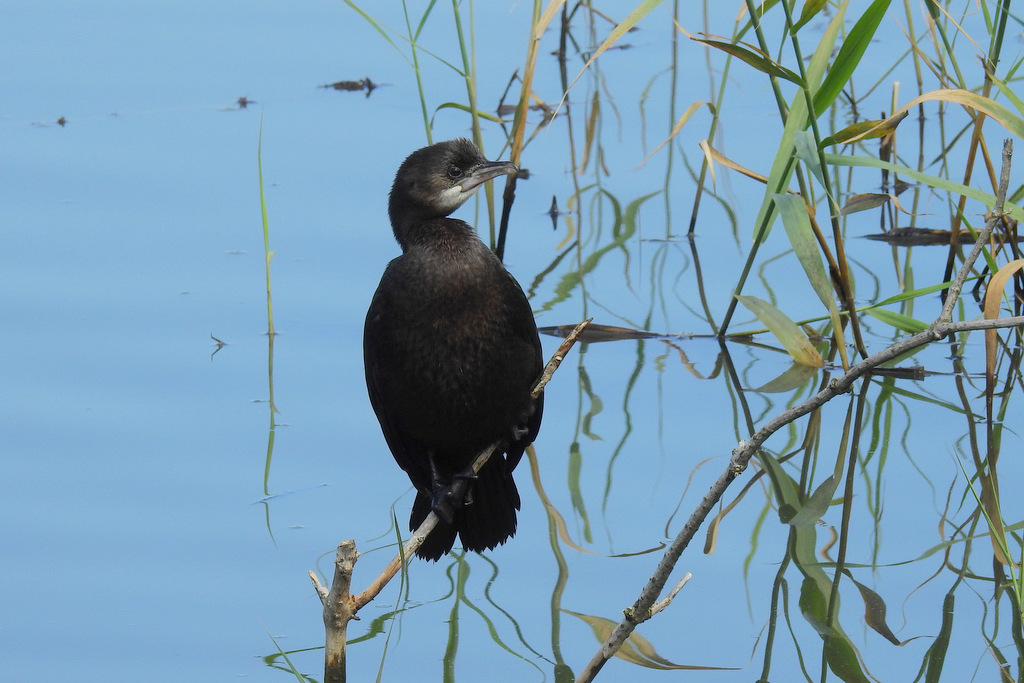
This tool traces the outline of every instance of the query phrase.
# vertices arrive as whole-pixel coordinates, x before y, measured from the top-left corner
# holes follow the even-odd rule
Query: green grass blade
[[[418,41],[420,35],[430,15],[433,10],[437,0],[430,0],[422,15],[418,24],[416,30],[413,34],[413,40]]]
[[[388,34],[388,30],[380,23],[370,15],[350,0],[344,0],[346,4],[356,12],[390,44],[402,55],[402,52]]]
[[[276,334],[274,329],[271,287],[271,262],[275,252],[270,250],[269,237],[269,222],[266,203],[262,170],[262,112],[261,117],[258,139],[257,155],[259,188],[262,222],[265,250],[266,283],[268,326],[267,334],[272,337]]]
[[[817,145],[813,132],[809,130],[803,130],[797,132],[794,137],[795,149],[795,153],[798,159],[803,162],[816,178],[820,186],[824,188],[828,186],[823,175],[823,170],[819,161]]]
[[[736,57],[759,71],[769,75],[789,81],[798,85],[802,85],[802,79],[798,74],[782,66],[754,47],[743,47],[735,43],[707,38],[690,37],[692,40],[723,51]]]
[[[1001,124],[1011,133],[1019,138],[1024,138],[1024,119],[1014,114],[1006,107],[985,96],[962,89],[939,89],[916,97],[901,108],[895,115],[904,111],[908,111],[922,102],[936,100],[958,104],[971,108],[984,113]]]
[[[824,363],[822,357],[803,332],[790,318],[772,304],[757,297],[749,295],[737,295],[738,301],[755,314],[797,363],[812,367],[821,367]]]
[[[793,99],[775,158],[770,171],[765,194],[755,224],[761,241],[767,238],[777,213],[774,201],[775,194],[783,191],[788,187],[793,169],[793,156],[796,133],[807,128],[808,122],[807,101],[804,92],[798,92]],[[837,10],[821,39],[810,61],[805,76],[807,87],[815,89],[821,81],[840,30],[849,0],[845,1]]]
[[[827,75],[814,95],[813,102],[815,116],[819,116],[827,110],[847,84],[854,71],[859,64],[868,46],[873,39],[878,27],[888,8],[891,0],[874,0],[864,14],[859,18],[843,43]]]
[[[819,253],[819,247],[812,228],[804,201],[800,196],[778,194],[775,198],[789,240],[813,289],[828,311],[844,367],[849,367],[842,324],[832,291],[831,281],[826,272]]]
[[[499,124],[508,122],[499,116],[485,112],[464,104],[453,102],[447,102],[440,105],[435,109],[435,114],[442,109],[454,109],[468,113],[472,116],[476,116],[483,119]]]
[[[826,153],[825,158],[827,164],[839,166],[868,167],[888,170],[913,179],[931,187],[967,197],[980,202],[991,209],[994,205],[996,200],[994,195],[961,184],[947,179],[925,173],[909,167],[896,164],[869,157],[839,155]],[[1009,215],[1017,220],[1024,220],[1024,211],[1018,206],[1007,201],[1004,205],[1004,209]]]
[[[873,305],[857,309],[860,311],[867,310],[874,307],[889,305],[925,296],[948,289],[952,283],[951,281],[944,282],[895,295]],[[974,278],[970,278],[966,281],[970,281]]]
[[[1017,94],[1013,92],[1007,84],[1002,80],[993,75],[991,78],[993,82],[1014,106],[1018,111],[1024,114],[1024,103]]]
[[[894,131],[898,126],[909,114],[906,110],[886,119],[861,121],[846,127],[821,141],[821,148],[836,144],[845,144],[861,140],[880,138]]]
[[[826,0],[805,0],[800,16],[797,22],[793,25],[791,33],[795,34],[801,28],[812,19],[818,15],[820,11],[826,6]]]
[[[874,307],[863,310],[865,313],[895,328],[914,334],[928,329],[930,325],[900,313],[883,308]]]
[[[567,99],[569,90],[571,90],[594,61],[605,51],[611,47],[627,32],[641,21],[648,13],[661,4],[662,0],[644,0],[624,19],[617,25],[591,56],[563,94],[562,99],[559,103],[559,107]]]

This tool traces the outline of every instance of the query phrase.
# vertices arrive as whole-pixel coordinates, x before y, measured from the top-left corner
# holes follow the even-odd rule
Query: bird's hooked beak
[[[513,163],[509,161],[501,161],[497,162],[487,162],[475,168],[464,178],[460,184],[464,195],[470,194],[485,182],[501,175],[514,174],[518,172],[518,167]]]

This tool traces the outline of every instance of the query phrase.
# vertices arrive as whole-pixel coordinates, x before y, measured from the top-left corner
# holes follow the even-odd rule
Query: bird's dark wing
[[[511,274],[506,272],[508,282],[506,286],[508,302],[513,314],[508,318],[513,322],[512,342],[519,346],[524,355],[521,364],[521,371],[525,373],[523,381],[528,382],[531,389],[540,375],[544,365],[543,351],[530,304],[520,285]],[[543,392],[533,403],[532,413],[525,417],[524,424],[527,433],[517,442],[510,444],[507,453],[507,469],[510,473],[517,465],[526,447],[534,441],[539,433],[543,412],[544,396]]]
[[[409,476],[417,490],[431,492],[432,478],[429,467],[429,458],[423,446],[409,437],[403,428],[401,411],[403,386],[400,377],[396,377],[396,365],[388,355],[390,348],[388,341],[391,337],[388,326],[395,324],[395,320],[381,315],[388,307],[379,287],[372,301],[366,317],[363,345],[365,378],[370,402],[379,422],[386,441],[397,463]]]

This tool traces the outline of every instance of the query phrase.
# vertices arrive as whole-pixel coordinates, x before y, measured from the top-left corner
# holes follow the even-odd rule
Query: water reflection
[[[328,574],[337,542],[352,536],[362,553],[354,581],[362,589],[394,554],[410,492],[388,456],[365,397],[358,332],[383,264],[397,253],[387,228],[385,200],[397,161],[431,137],[479,136],[493,159],[519,154],[532,175],[517,181],[505,243],[505,261],[528,290],[540,324],[555,329],[593,315],[596,335],[571,354],[551,385],[516,539],[487,556],[461,555],[440,566],[415,563],[370,604],[350,631],[349,669],[352,680],[570,680],[582,673],[642,591],[707,491],[730,472],[732,453],[780,416],[824,391],[836,393],[762,442],[684,550],[658,598],[692,574],[674,600],[636,630],[598,677],[642,681],[695,676],[669,667],[717,667],[701,680],[968,680],[982,672],[1020,679],[1021,518],[1013,484],[1020,480],[1021,341],[1017,330],[979,328],[1020,314],[1019,181],[1010,182],[1008,210],[962,287],[949,319],[971,325],[894,358],[848,385],[838,385],[846,366],[929,329],[998,195],[1001,137],[1019,138],[1021,111],[1010,94],[1018,64],[1001,47],[1005,1],[963,18],[876,3],[832,5],[801,19],[794,4],[766,3],[758,27],[724,3],[658,5],[631,34],[583,68],[630,9],[570,3],[538,37],[533,73],[525,70],[533,7],[427,4],[406,19],[401,4],[382,4],[374,27],[342,3],[314,2],[306,13],[256,4],[243,17],[222,7],[157,4],[133,13],[13,4],[5,15],[8,76],[19,92],[5,104],[4,281],[7,408],[3,425],[6,593],[8,678],[172,680],[233,677],[321,679],[323,627],[308,568]],[[276,335],[268,336],[256,172],[261,112],[266,200],[273,220]],[[817,73],[831,100],[811,124],[798,82]],[[497,247],[501,211],[483,199],[476,222]],[[822,147],[818,142],[898,119],[878,137]],[[864,55],[834,59],[852,34],[863,37]],[[902,239],[923,232],[943,238],[935,246]],[[735,35],[749,61],[723,51]],[[53,657],[53,632],[62,632],[61,657]]]
[[[994,604],[1017,611],[1015,565],[998,543],[993,545],[995,573],[986,578],[966,568],[989,531],[1019,548],[1004,526],[995,467],[1002,425],[977,389],[970,399],[962,386],[979,378],[957,363],[950,367],[921,343],[880,363],[878,353],[889,342],[929,328],[914,317],[914,304],[946,288],[953,275],[915,291],[915,264],[931,272],[935,260],[893,247],[893,273],[869,266],[871,243],[846,243],[847,216],[875,211],[887,235],[896,235],[896,212],[907,210],[886,190],[893,181],[918,205],[923,188],[906,183],[881,166],[881,194],[856,193],[864,179],[851,171],[831,181],[819,174],[828,206],[845,207],[826,217],[833,234],[826,238],[815,219],[813,181],[796,166],[802,201],[777,200],[790,244],[765,256],[771,222],[764,222],[751,249],[739,235],[745,212],[708,184],[713,160],[744,170],[708,145],[700,167],[671,142],[646,162],[661,169],[661,180],[646,172],[627,189],[616,182],[609,122],[619,114],[600,60],[586,74],[589,96],[569,98],[553,121],[551,107],[540,105],[525,147],[552,125],[563,135],[571,190],[548,209],[561,241],[529,286],[539,316],[566,316],[547,329],[557,335],[576,317],[596,317],[576,356],[575,396],[564,372],[558,379],[565,420],[553,442],[567,458],[529,456],[538,500],[545,513],[551,551],[540,555],[532,539],[516,539],[517,552],[500,565],[484,559],[501,582],[551,556],[550,650],[500,636],[493,617],[503,613],[517,635],[523,632],[521,619],[494,603],[494,613],[465,597],[468,556],[450,566],[450,631],[441,675],[454,681],[460,602],[479,613],[495,645],[561,681],[574,669],[588,679],[603,665],[567,662],[563,655],[567,635],[562,614],[571,614],[590,626],[598,641],[615,639],[616,612],[633,600],[622,595],[610,605],[593,578],[608,571],[638,590],[663,552],[670,561],[655,572],[657,600],[687,542],[718,499],[706,497],[676,536],[695,499],[690,483],[708,479],[707,469],[725,469],[711,489],[726,494],[705,526],[704,559],[683,554],[684,561],[705,568],[699,596],[680,592],[681,605],[654,604],[642,595],[627,615],[629,638],[617,655],[634,667],[650,669],[744,669],[747,656],[700,643],[740,639],[748,645],[762,681],[779,676],[855,680],[902,671],[938,676],[948,655],[972,644],[950,642],[952,594],[961,583],[995,582]],[[557,54],[564,88],[570,83],[566,45],[599,43],[595,14],[583,22],[586,41],[575,35],[578,4],[564,9]],[[1001,343],[1000,379],[989,378],[988,400],[999,394],[1004,410],[1020,378],[1018,342]],[[700,616],[704,634],[687,634],[686,647],[668,655],[664,645],[681,636],[668,622],[673,609]],[[902,114],[861,128],[877,133],[882,161],[892,162]],[[855,298],[851,264],[869,272],[879,295],[866,303]],[[680,239],[671,208],[688,193],[695,198],[687,237]],[[959,439],[958,456],[924,464],[923,456]],[[672,138],[696,110],[675,122],[675,82],[681,70],[671,63]],[[879,371],[843,375],[858,356],[873,359]],[[576,581],[587,594],[582,611],[565,603]],[[990,628],[1019,629],[1019,620],[996,614]],[[762,296],[746,296],[748,274],[755,275]],[[740,320],[737,301],[752,309],[758,320]],[[944,490],[947,503],[934,509],[928,496]],[[940,529],[936,543],[922,543],[924,529]],[[945,572],[928,562],[939,552],[945,556]],[[948,232],[944,244],[974,244]],[[723,667],[693,652],[733,660]],[[638,622],[662,639],[631,630]],[[714,106],[713,130],[726,112]],[[926,645],[916,642],[926,633],[940,633]],[[962,355],[969,336],[960,335],[957,354]],[[741,455],[752,436],[759,447]],[[980,441],[976,421],[988,426]],[[981,646],[1000,652],[991,638]],[[717,204],[700,206],[705,193]],[[675,177],[681,161],[689,174]],[[901,650],[881,650],[882,641]],[[817,157],[797,154],[811,165]]]

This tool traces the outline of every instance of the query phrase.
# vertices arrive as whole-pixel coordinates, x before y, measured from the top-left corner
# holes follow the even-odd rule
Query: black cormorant
[[[518,283],[466,222],[448,217],[487,180],[518,171],[512,162],[489,162],[467,138],[430,145],[411,154],[399,168],[390,194],[389,214],[394,234],[404,253],[388,264],[368,310],[364,331],[364,364],[369,397],[393,456],[417,489],[409,526],[413,531],[434,508],[442,519],[416,553],[434,561],[452,549],[457,534],[466,550],[480,551],[500,545],[515,533],[520,499],[511,473],[538,432],[542,414],[542,398],[530,399],[531,388],[542,368],[542,350],[531,306]],[[480,451],[499,439],[503,444],[472,481],[464,503],[452,509],[438,494],[466,469]]]

